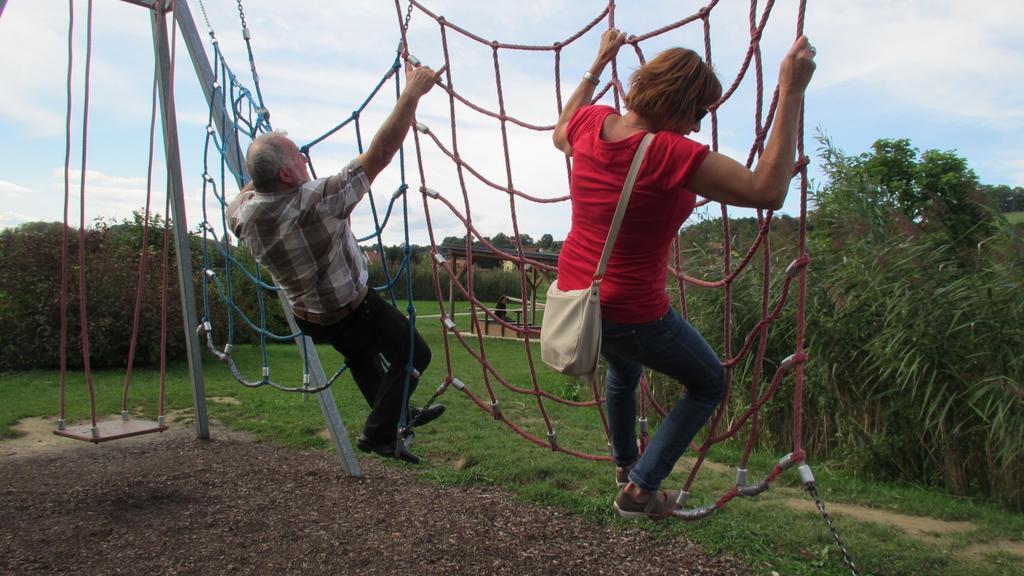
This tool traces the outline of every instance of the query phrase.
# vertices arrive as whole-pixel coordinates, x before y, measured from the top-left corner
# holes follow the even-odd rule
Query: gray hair
[[[253,186],[257,189],[272,189],[279,184],[278,174],[280,170],[288,165],[289,159],[282,144],[282,140],[287,138],[287,133],[283,131],[275,131],[263,134],[253,140],[248,150],[246,158],[246,167],[252,180]]]

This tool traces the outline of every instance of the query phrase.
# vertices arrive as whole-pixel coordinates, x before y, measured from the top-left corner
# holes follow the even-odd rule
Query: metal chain
[[[842,552],[844,557],[844,561],[850,569],[853,576],[861,576],[855,565],[851,555],[833,523],[831,515],[825,509],[824,503],[818,495],[816,489],[815,484],[812,482],[806,484],[806,488],[814,500],[817,508],[828,527],[838,547]]]
[[[242,4],[242,0],[237,0],[237,6],[241,23],[241,26],[246,39],[248,39],[249,35],[243,6]]]
[[[404,32],[408,32],[408,27],[410,22],[413,9],[413,5],[411,1],[410,1],[407,8],[403,25],[402,24],[402,29]]]
[[[212,27],[208,18],[207,12],[204,4],[202,0],[199,0],[199,4],[202,15],[205,23],[208,29],[210,35],[213,36],[214,34]]]
[[[402,37],[399,42],[398,49],[399,54],[404,58],[408,55],[407,38],[408,29],[413,9],[413,3],[410,1],[407,8],[404,21],[401,25]]]

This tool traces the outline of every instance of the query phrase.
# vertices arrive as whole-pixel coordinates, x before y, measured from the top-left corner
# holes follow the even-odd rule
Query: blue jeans
[[[627,466],[636,461],[628,479],[645,491],[657,491],[696,434],[714,412],[725,393],[725,371],[718,357],[701,335],[672,308],[661,318],[648,323],[620,324],[604,319],[602,323],[602,353],[608,364],[606,383],[606,404],[612,443],[612,453],[617,466]],[[637,405],[636,390],[644,366],[682,382],[686,390],[661,424],[639,460],[636,430]]]

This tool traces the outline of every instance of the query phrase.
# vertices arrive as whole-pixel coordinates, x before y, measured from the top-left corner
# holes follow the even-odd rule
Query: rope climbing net
[[[550,391],[549,378],[535,367],[536,327],[508,322],[474,295],[474,243],[512,263],[520,273],[520,299],[527,302],[535,292],[526,271],[539,270],[553,276],[555,266],[536,257],[521,243],[520,220],[538,203],[567,202],[567,196],[546,197],[520,189],[513,182],[516,165],[510,145],[510,130],[550,132],[554,126],[531,123],[507,108],[503,92],[503,64],[510,53],[533,52],[549,56],[554,78],[554,105],[549,117],[554,118],[562,111],[562,54],[587,34],[602,26],[615,27],[616,5],[612,2],[583,28],[564,40],[545,45],[512,44],[487,40],[433,12],[415,0],[409,0],[408,9],[415,19],[425,18],[437,28],[446,71],[442,86],[449,103],[450,139],[447,144],[432,127],[420,122],[414,140],[424,213],[430,234],[436,292],[441,294],[441,279],[446,277],[469,306],[469,334],[459,325],[449,304],[439,298],[447,373],[443,386],[455,386],[483,410],[532,443],[583,458],[605,460],[610,456],[579,450],[560,439],[551,407],[559,406],[596,408],[596,418],[607,430],[600,391],[592,381],[589,401],[572,400]],[[806,242],[807,157],[803,153],[802,125],[797,172],[800,183],[800,224],[795,259],[783,273],[785,279],[772,290],[773,269],[768,246],[773,214],[758,212],[759,234],[738,261],[734,263],[728,208],[722,204],[722,269],[720,279],[698,278],[686,272],[677,240],[671,270],[678,288],[678,305],[685,315],[687,287],[717,288],[723,292],[725,343],[722,360],[728,376],[728,392],[701,445],[694,447],[697,457],[681,492],[684,501],[711,447],[747,431],[748,437],[738,468],[736,485],[708,506],[677,511],[677,516],[690,519],[706,516],[738,495],[750,496],[761,492],[785,469],[804,460],[800,441],[804,351],[803,346],[807,263]],[[760,11],[753,0],[748,14],[749,40],[741,66],[711,113],[711,147],[719,150],[719,120],[741,85],[752,77],[755,95],[755,123],[745,163],[750,168],[762,149],[777,107],[777,86],[765,111],[763,69],[759,44],[776,3],[768,1]],[[793,377],[793,449],[760,482],[748,483],[747,463],[757,437],[757,412],[774,397],[787,373]],[[498,107],[488,110],[455,89],[460,67],[449,49],[453,37],[490,52]],[[505,182],[500,184],[466,161],[459,146],[458,129],[463,113],[477,121],[492,120],[500,130]],[[732,294],[735,281],[759,259],[763,277],[761,318],[742,340],[740,347],[733,347]],[[474,224],[474,198],[480,197],[469,179],[508,201],[513,229],[513,249],[494,246]],[[700,27],[704,60],[714,65],[711,22],[720,2],[714,1],[666,26],[628,38],[638,63],[646,61],[643,48],[648,41],[677,34],[689,27]],[[528,368],[527,385],[517,386],[499,367],[485,334],[485,324],[495,322],[521,336],[522,361]],[[795,281],[797,326],[791,356],[775,360],[777,367],[764,386],[762,376],[769,361],[765,354],[770,328],[790,302],[791,287]],[[460,270],[443,254],[431,223],[440,214],[453,216],[465,226],[465,267]],[[733,370],[746,359],[753,365],[748,408],[723,426],[729,396],[735,393]],[[458,173],[458,189],[442,192],[430,185],[439,168],[422,160],[431,148],[440,151]],[[648,408],[663,418],[666,414],[645,378],[641,383],[641,444],[646,443]],[[540,417],[532,427],[513,420],[508,396],[532,400]],[[618,109],[624,92],[617,65],[613,62],[611,79],[598,89],[596,100],[609,97]],[[473,376],[452,359],[456,349],[475,359],[480,372]],[[799,2],[793,37],[803,34],[805,2]],[[414,47],[421,37],[412,38],[407,25],[401,25],[404,46]],[[400,1],[395,4],[402,24]],[[572,172],[567,158],[566,173]]]
[[[617,6],[613,1],[569,37],[549,44],[515,44],[488,40],[432,11],[418,0],[394,0],[400,43],[395,60],[361,105],[339,124],[299,148],[310,160],[315,147],[328,139],[352,133],[360,153],[363,146],[360,118],[390,80],[400,94],[400,66],[416,52],[438,54],[435,68],[442,71],[431,102],[443,99],[446,106],[421,106],[408,159],[403,151],[397,162],[400,183],[386,202],[372,191],[367,202],[372,229],[359,242],[377,247],[386,281],[375,289],[391,293],[400,278],[405,278],[410,296],[407,311],[414,324],[418,314],[411,297],[414,260],[410,245],[410,218],[419,218],[429,239],[428,252],[438,310],[436,319],[420,316],[420,331],[439,330],[443,344],[443,368],[437,358],[426,377],[440,382],[433,397],[455,388],[491,417],[534,445],[589,460],[609,460],[603,396],[594,379],[584,385],[538,367],[535,358],[540,328],[528,320],[537,307],[538,277],[552,279],[558,267],[550,257],[524,244],[521,224],[543,207],[555,206],[568,215],[567,185],[550,186],[561,192],[553,195],[518,186],[512,176],[532,169],[537,153],[556,155],[548,140],[554,126],[526,118],[555,119],[562,110],[563,56],[604,28],[616,26]],[[679,310],[687,316],[687,291],[695,287],[722,291],[724,340],[721,361],[727,372],[728,394],[695,449],[696,458],[681,490],[683,504],[713,445],[732,439],[743,445],[734,486],[703,507],[678,509],[676,516],[689,520],[706,516],[738,496],[752,496],[764,491],[784,470],[805,460],[801,442],[806,285],[807,164],[801,123],[795,174],[799,182],[799,229],[792,252],[797,255],[785,269],[773,266],[770,243],[773,213],[757,211],[757,236],[745,249],[734,244],[728,207],[721,205],[721,271],[712,279],[688,271],[677,239],[670,264]],[[207,292],[218,293],[229,305],[226,345],[218,349],[208,314],[203,322],[209,346],[245,385],[310,391],[307,365],[302,386],[286,387],[270,379],[265,340],[291,340],[299,335],[267,332],[261,296],[259,318],[249,320],[231,300],[239,275],[262,291],[274,290],[257,269],[246,270],[235,257],[223,211],[214,223],[206,212],[202,226],[217,254],[208,255]],[[777,104],[778,88],[765,83],[760,44],[777,3],[750,1],[747,16],[747,44],[738,68],[710,116],[710,146],[720,149],[719,127],[723,115],[733,113],[735,95],[742,90],[754,95],[753,127],[748,137],[730,136],[731,150],[744,141],[747,167],[753,166],[769,133]],[[758,412],[777,395],[787,377],[792,377],[792,450],[754,483],[748,479],[748,461],[758,437]],[[255,91],[246,90],[224,61],[212,30],[214,58],[228,117],[222,118],[249,139],[270,128],[269,115],[261,97],[244,16],[243,23]],[[704,61],[715,64],[711,25],[721,8],[719,0],[714,0],[662,27],[631,37],[617,59],[645,63],[647,45],[675,40],[684,33],[702,39]],[[485,274],[473,264],[487,258],[505,261],[518,273],[517,294],[507,295],[521,306],[520,321],[513,321],[503,305],[491,305],[478,295],[474,284]],[[204,201],[209,193],[222,208],[227,179],[243,180],[225,159],[242,157],[241,145],[218,140],[211,111],[204,175]],[[506,98],[506,78],[534,74],[535,66],[522,71],[506,64],[523,54],[547,60],[554,93],[516,108]],[[246,379],[230,360],[236,315],[260,333],[264,362],[262,376]],[[733,319],[733,294],[737,280],[744,274],[761,274],[761,308],[754,326],[741,335]],[[456,89],[466,68],[456,54],[472,63],[490,60],[495,103],[482,105],[476,91]],[[797,320],[790,354],[780,358],[767,358],[767,344],[774,322],[789,308]],[[666,416],[647,376],[641,380],[640,430],[642,447],[649,434],[648,413]],[[494,243],[478,222],[492,222],[493,207],[500,206],[512,228],[511,247]],[[605,99],[621,110],[624,88],[616,61],[609,80],[599,87],[595,101]],[[401,226],[406,250],[395,268],[384,257],[384,233]],[[743,393],[733,377],[740,364],[752,374],[743,411],[726,414]],[[794,1],[795,21],[788,38],[802,35],[806,1]],[[481,130],[500,142],[497,150],[477,151]],[[571,414],[580,407],[593,414],[587,425]],[[487,336],[492,325],[514,338],[494,339]],[[462,245],[453,247],[442,235],[455,232]],[[414,165],[416,183],[407,180],[407,161]],[[468,144],[461,143],[468,124],[474,130]],[[423,206],[420,215],[409,211],[412,200]],[[516,144],[531,137],[545,147]],[[571,160],[565,158],[564,177],[572,172]],[[223,259],[222,270],[213,270],[215,258]],[[598,424],[606,431],[603,439],[594,434]],[[342,366],[325,385],[329,385],[345,370]],[[804,464],[800,476],[813,479]],[[715,207],[703,200],[706,212]]]

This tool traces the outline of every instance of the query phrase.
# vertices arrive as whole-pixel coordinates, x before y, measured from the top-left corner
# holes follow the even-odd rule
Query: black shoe
[[[420,427],[438,418],[445,412],[446,408],[444,404],[434,404],[424,409],[412,407],[410,409],[409,427]]]
[[[396,453],[396,442],[394,439],[388,440],[377,440],[371,439],[361,433],[357,439],[357,446],[361,451],[369,453],[375,453],[385,457],[401,459],[403,461],[415,464],[420,462],[419,458],[410,452],[402,442],[397,443],[398,448]]]

